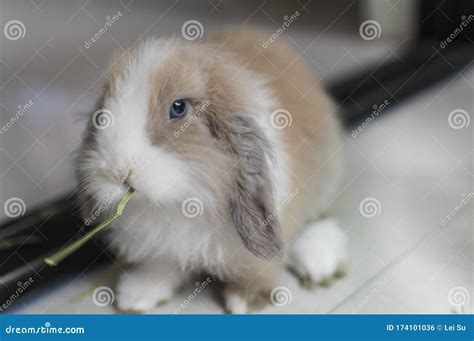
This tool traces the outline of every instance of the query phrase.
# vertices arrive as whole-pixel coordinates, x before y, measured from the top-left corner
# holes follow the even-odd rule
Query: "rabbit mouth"
[[[125,177],[122,184],[127,187],[133,190],[135,190],[135,188],[132,188],[134,187],[130,185],[130,178],[132,171],[131,169]]]

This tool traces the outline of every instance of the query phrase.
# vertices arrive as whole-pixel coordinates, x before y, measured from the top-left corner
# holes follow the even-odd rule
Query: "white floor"
[[[473,196],[473,121],[466,128],[452,129],[447,118],[453,110],[464,109],[473,120],[473,98],[474,70],[467,68],[452,79],[430,89],[367,126],[355,138],[348,130],[344,147],[347,164],[346,180],[338,197],[337,205],[343,225],[350,235],[351,261],[348,275],[327,288],[303,289],[291,274],[283,272],[278,283],[290,289],[291,301],[280,307],[268,306],[261,313],[473,313],[474,280],[473,201],[468,201],[445,225],[440,222],[465,199]],[[113,49],[128,46],[141,35],[159,35],[179,32],[182,22],[191,19],[200,19],[206,31],[222,23],[221,15],[211,7],[190,9],[186,2],[164,2],[152,10],[131,3],[127,11],[119,2],[102,6],[95,4],[54,6],[46,1],[39,9],[26,0],[22,6],[2,8],[4,19],[17,18],[26,24],[26,37],[17,41],[1,41],[1,122],[7,121],[18,105],[33,101],[33,107],[1,138],[0,161],[0,202],[12,196],[22,197],[29,207],[70,190],[74,187],[73,151],[79,142],[85,121],[76,114],[89,111],[97,96],[108,57]],[[314,32],[301,25],[288,30],[289,39],[311,59],[316,71],[325,79],[341,76],[353,69],[366,67],[373,61],[399,52],[397,41],[384,39],[364,41],[357,35],[344,34],[344,24],[338,24],[351,12],[343,7],[323,24],[321,30]],[[80,276],[44,292],[32,299],[22,299],[18,313],[114,313],[112,306],[98,306],[92,302],[92,292],[99,286],[112,286],[115,269],[111,268]],[[248,22],[276,27],[283,16],[264,4],[233,9],[234,17],[225,23],[241,23],[250,18]],[[223,313],[214,298],[211,284],[180,313]],[[114,15],[120,9],[124,14],[99,41],[88,50],[83,45],[105,21],[105,15]],[[155,313],[173,313],[195,289],[191,282],[171,303],[156,309]],[[372,217],[362,216],[358,207],[366,197],[378,203],[378,214]]]

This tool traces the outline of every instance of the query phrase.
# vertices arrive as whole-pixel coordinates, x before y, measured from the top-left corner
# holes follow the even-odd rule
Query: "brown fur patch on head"
[[[173,102],[177,100],[184,99],[189,100],[189,104],[194,105],[202,104],[206,100],[207,86],[208,80],[200,64],[202,63],[201,58],[192,58],[187,50],[191,47],[177,45],[174,49],[170,51],[167,58],[160,63],[154,71],[153,69],[148,80],[150,89],[148,108],[149,127],[154,130],[163,125],[163,123],[169,121],[169,109]]]

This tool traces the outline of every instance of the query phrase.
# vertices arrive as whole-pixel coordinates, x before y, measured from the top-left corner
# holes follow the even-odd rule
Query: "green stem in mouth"
[[[51,256],[44,259],[45,263],[51,266],[56,266],[63,260],[71,254],[75,252],[94,236],[105,228],[116,219],[121,216],[126,205],[134,193],[134,189],[130,188],[121,200],[118,205],[115,213],[110,217],[98,225],[82,237]]]

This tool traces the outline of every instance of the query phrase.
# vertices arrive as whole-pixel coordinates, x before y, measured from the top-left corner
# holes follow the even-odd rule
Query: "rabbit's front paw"
[[[226,311],[231,314],[244,314],[248,313],[248,303],[246,298],[243,293],[238,291],[232,290],[226,290],[224,294],[225,306]]]
[[[250,286],[243,286],[236,284],[228,284],[224,291],[224,303],[226,312],[232,314],[247,314],[261,309],[268,303],[269,291],[263,289]]]
[[[129,272],[121,274],[118,282],[116,300],[117,307],[120,311],[130,313],[136,313],[145,312],[164,304],[172,298],[180,283],[179,277],[180,277],[179,269],[174,268],[163,264],[158,264],[155,266],[145,266],[141,265]]]
[[[315,222],[307,227],[296,240],[292,246],[292,250],[290,255],[291,261],[291,267],[301,280],[301,284],[306,287],[311,287],[317,283],[323,285],[330,284],[333,278],[343,274],[346,270],[347,254],[347,238],[334,219],[326,219]]]
[[[125,279],[123,275],[117,287],[117,307],[120,311],[128,313],[137,313],[149,311],[157,306],[165,303],[172,297],[173,293],[172,287],[166,283],[158,285],[154,283],[143,281],[138,278],[129,277]]]

